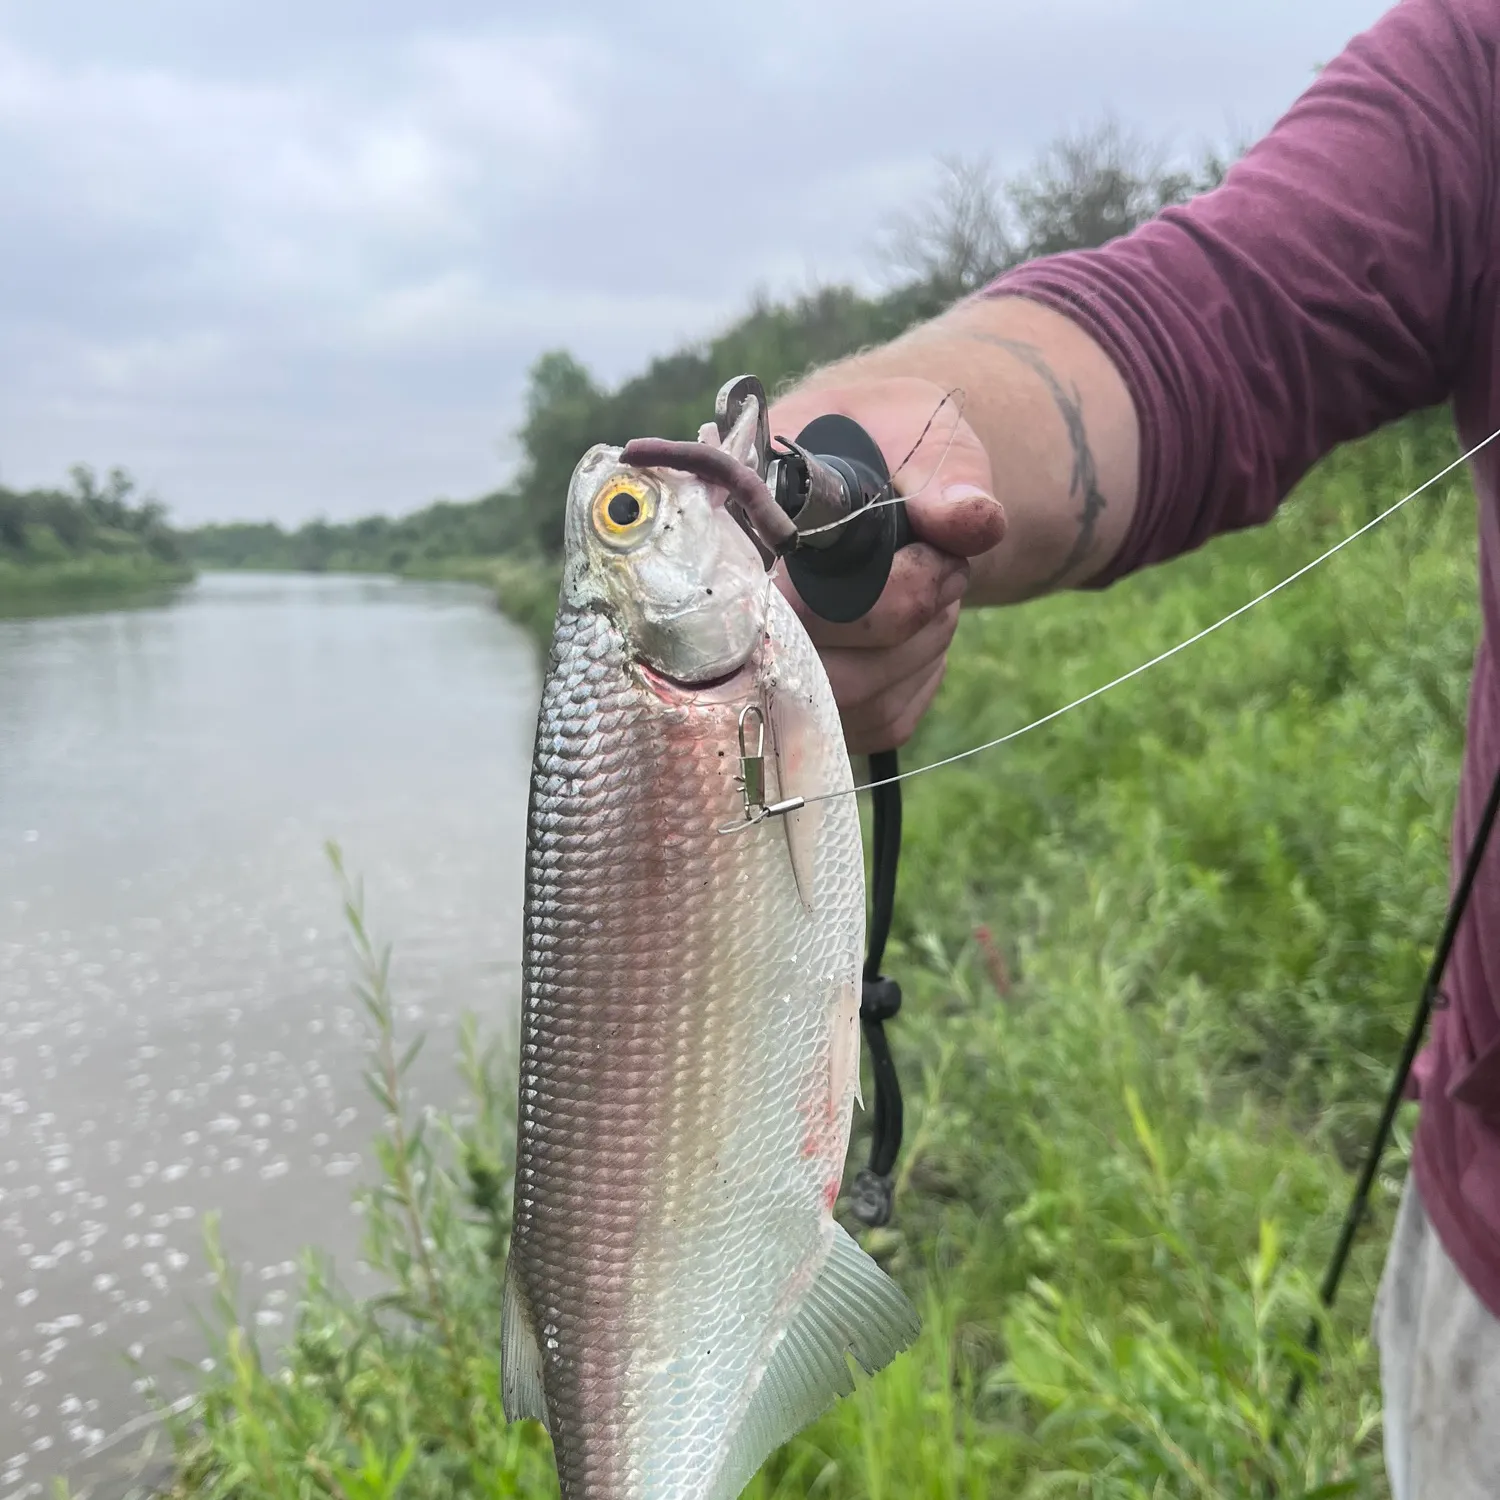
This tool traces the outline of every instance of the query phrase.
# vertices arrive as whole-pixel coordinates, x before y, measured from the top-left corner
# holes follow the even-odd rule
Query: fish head
[[[565,524],[564,600],[579,609],[601,611],[615,624],[632,658],[671,682],[688,687],[718,681],[739,671],[753,654],[764,627],[768,578],[757,550],[725,506],[725,492],[702,479],[670,469],[644,469],[624,463],[621,449],[597,444],[581,460],[570,483]]]

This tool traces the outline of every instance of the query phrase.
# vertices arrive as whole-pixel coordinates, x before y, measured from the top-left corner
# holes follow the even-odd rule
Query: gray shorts
[[[1500,1495],[1500,1324],[1469,1288],[1437,1240],[1412,1179],[1408,1178],[1371,1322],[1379,1351],[1384,1414],[1385,1456],[1393,1500],[1493,1500]]]

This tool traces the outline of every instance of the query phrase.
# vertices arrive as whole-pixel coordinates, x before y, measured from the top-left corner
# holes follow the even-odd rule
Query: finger
[[[878,652],[849,648],[835,648],[822,653],[823,664],[841,713],[858,713],[890,687],[908,686],[942,657],[950,645],[959,620],[959,605],[954,603],[943,610],[913,637],[894,649]]]
[[[945,656],[914,679],[888,688],[875,699],[844,721],[846,744],[851,754],[871,754],[882,750],[899,749],[910,740],[921,718],[940,688],[946,671],[947,661]]]
[[[962,596],[967,584],[968,564],[961,559],[946,555],[925,544],[915,542],[897,552],[885,587],[872,610],[855,621],[843,625],[819,619],[801,600],[783,569],[778,571],[777,582],[797,610],[811,639],[821,650],[834,647],[891,648],[913,637],[943,608]]]
[[[773,432],[797,431],[815,416],[833,412],[850,417],[865,427],[892,467],[894,486],[907,500],[907,512],[914,535],[941,550],[957,556],[976,556],[995,547],[1003,539],[1006,521],[1003,508],[994,497],[990,458],[972,427],[962,418],[960,401],[924,379],[886,379],[850,386],[795,393],[781,399],[770,410]]]
[[[858,702],[852,703],[840,713],[847,734],[852,731],[865,748],[895,748],[899,739],[907,737],[936,690],[935,683],[946,670],[946,651],[901,679],[886,678],[868,686]],[[898,727],[905,732],[900,736],[895,735]]]
[[[966,481],[946,483],[937,494],[926,493],[907,499],[907,513],[913,534],[944,552],[966,558],[982,555],[1000,544],[1006,532],[1007,519],[1001,504],[984,489]]]
[[[936,495],[951,485],[968,485],[988,496],[993,488],[989,456],[969,423],[963,418],[958,400],[930,381],[909,378],[877,380],[846,387],[792,394],[770,407],[772,434],[791,435],[817,416],[832,413],[847,416],[864,427],[884,455],[898,493],[908,496]]]

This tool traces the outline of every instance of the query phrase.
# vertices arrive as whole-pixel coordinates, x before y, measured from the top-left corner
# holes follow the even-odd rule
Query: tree
[[[1109,116],[1093,126],[1062,135],[1045,148],[1029,170],[1002,184],[988,158],[943,157],[934,189],[922,204],[893,216],[876,248],[877,258],[903,282],[895,295],[904,297],[913,317],[924,317],[975,290],[1012,265],[1044,254],[1097,247],[1134,229],[1166,207],[1219,185],[1241,146],[1207,149],[1195,164],[1171,163],[1167,151],[1126,132]]]
[[[530,370],[524,422],[518,434],[527,459],[518,487],[523,512],[533,543],[552,556],[561,553],[566,493],[573,471],[584,452],[594,443],[608,438],[598,417],[605,399],[585,367],[566,351],[551,351],[540,356]]]
[[[982,287],[1016,258],[1007,226],[1006,207],[989,158],[942,157],[938,184],[927,202],[893,216],[877,253],[893,271],[926,284],[949,301]]]
[[[28,508],[25,497],[5,489],[0,489],[0,551],[21,552],[25,546]]]
[[[1168,165],[1167,152],[1122,129],[1111,116],[1092,127],[1062,136],[1045,149],[1034,166],[1007,185],[1007,196],[1021,260],[1073,249],[1095,248],[1133,230],[1169,205],[1180,203],[1219,183],[1228,169],[1226,157],[1210,150],[1196,169]]]

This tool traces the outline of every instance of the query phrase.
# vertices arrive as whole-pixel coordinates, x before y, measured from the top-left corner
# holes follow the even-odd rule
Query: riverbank
[[[0,485],[0,616],[66,613],[112,603],[163,597],[195,576],[195,570],[161,503],[137,495],[135,483],[127,472],[115,467],[101,480],[89,466],[79,464],[70,471],[71,488],[16,491]]]
[[[36,564],[19,564],[0,558],[0,616],[62,613],[116,603],[147,602],[166,597],[194,580],[195,570],[187,564],[167,563],[138,555],[91,555]]]
[[[1357,1159],[1417,991],[1446,895],[1447,839],[1475,633],[1473,500],[1466,481],[1446,485],[1285,593],[1152,673],[1006,747],[909,784],[897,927],[886,965],[907,994],[892,1034],[907,1090],[907,1125],[895,1227],[864,1238],[926,1310],[921,1345],[775,1456],[749,1493],[756,1500],[991,1497],[1059,1493],[1117,1497],[1251,1495],[1273,1477],[1281,1497],[1384,1496],[1369,1309],[1405,1161],[1393,1150],[1326,1338],[1319,1379],[1276,1452],[1270,1442]],[[225,1300],[216,1372],[180,1433],[177,1494],[328,1495],[555,1495],[542,1433],[499,1418],[497,1329],[509,1192],[512,1061],[465,1038],[466,1102],[414,1140],[412,1110],[379,1143],[388,1192],[366,1205],[371,1261],[393,1288],[389,1306],[355,1303],[309,1273],[284,1372],[254,1355],[252,1310]],[[1452,449],[1444,427],[1425,419],[1333,455],[1274,523],[1108,590],[964,619],[942,695],[903,762],[916,767],[1027,723],[1200,629],[1312,557],[1438,468]],[[373,939],[363,939],[376,1094],[395,1103],[406,1034],[394,1025]],[[540,590],[520,605],[537,633]]]
[[[554,616],[562,568],[556,561],[515,554],[463,555],[423,559],[397,568],[352,565],[316,570],[316,575],[389,577],[418,581],[475,583],[493,591],[498,609],[546,646]],[[276,573],[296,570],[269,562],[228,566],[223,571]]]
[[[402,576],[482,583],[494,589],[497,606],[506,616],[525,628],[544,648],[550,638],[561,575],[560,564],[550,560],[503,554],[491,557],[443,559],[403,570]]]

